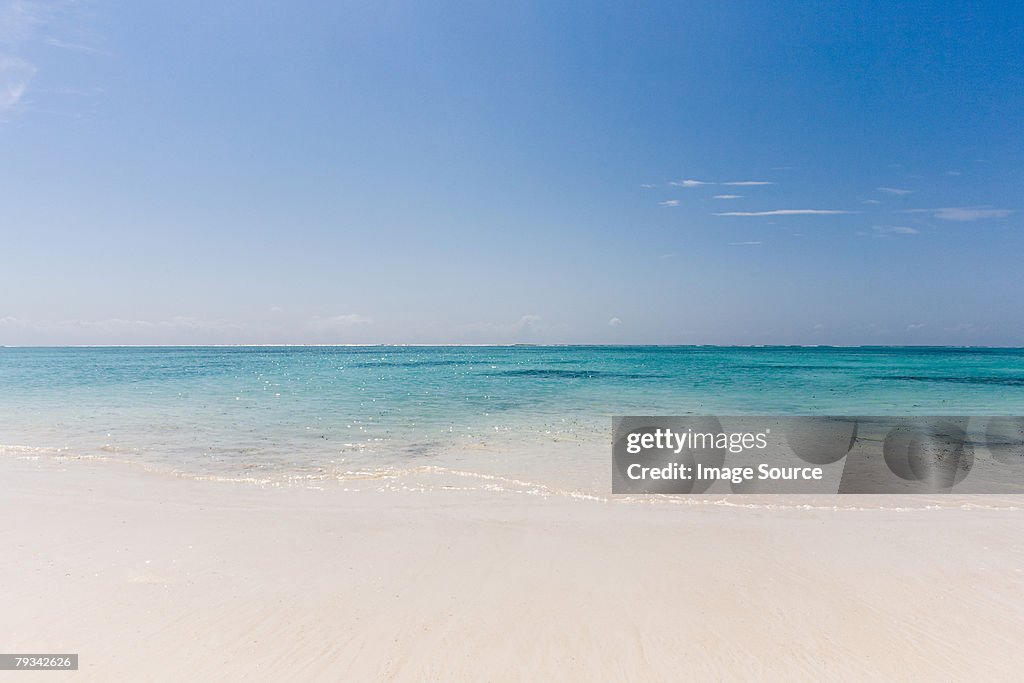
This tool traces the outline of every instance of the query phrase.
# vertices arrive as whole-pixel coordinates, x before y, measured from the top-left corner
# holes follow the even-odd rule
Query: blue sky
[[[1021,345],[1024,341],[1021,205],[1024,158],[1024,5],[998,2],[914,3],[629,3],[132,3],[0,0],[0,344],[165,343],[768,343]]]

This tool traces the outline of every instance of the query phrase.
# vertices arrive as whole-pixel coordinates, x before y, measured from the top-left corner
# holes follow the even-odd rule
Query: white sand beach
[[[77,652],[80,672],[36,672],[43,680],[739,680],[1015,680],[1024,661],[1017,641],[1024,630],[1024,511],[971,504],[971,509],[853,510],[623,504],[509,493],[449,492],[364,492],[276,488],[175,478],[114,464],[6,457],[0,464],[2,532],[0,652]]]

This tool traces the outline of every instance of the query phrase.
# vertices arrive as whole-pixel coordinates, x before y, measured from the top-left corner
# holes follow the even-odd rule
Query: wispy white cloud
[[[658,205],[664,207],[677,207],[681,204],[679,200],[667,200],[665,201],[658,202]]]
[[[935,218],[949,221],[966,222],[995,218],[1004,218],[1015,212],[1010,209],[995,208],[988,206],[976,206],[974,207],[948,207],[932,209],[908,209],[903,213],[923,213],[930,214]]]
[[[35,75],[37,70],[33,65],[26,61],[16,57],[0,56],[0,112],[15,108],[21,101],[29,84]]]
[[[612,317],[608,322],[608,326],[612,327],[616,327],[622,325],[622,320],[617,317]]]
[[[39,25],[45,18],[44,7],[42,3],[29,0],[2,0],[0,4],[0,43],[9,47],[25,42],[31,37]]]
[[[341,331],[372,324],[372,319],[363,315],[355,313],[344,314],[331,316],[319,316],[311,318],[306,324],[307,329],[318,332],[337,331]]]
[[[741,195],[729,194],[720,194],[718,195],[714,195],[713,199],[726,200],[737,199],[742,197]]]
[[[875,225],[872,229],[881,234],[891,234],[914,235],[920,234],[920,231],[912,227],[906,226],[889,226]]]
[[[474,323],[464,326],[459,330],[463,333],[482,338],[487,341],[512,341],[536,333],[543,332],[545,328],[542,316],[534,314],[524,314],[516,321],[509,323],[488,322],[484,323]]]
[[[1014,211],[1007,209],[1000,209],[988,207],[948,207],[939,209],[933,214],[937,218],[952,221],[973,221],[990,218],[1002,218],[1010,215]]]
[[[777,209],[777,210],[742,212],[721,212],[713,214],[719,216],[736,216],[745,217],[768,216],[799,215],[833,215],[857,213],[852,211],[838,210],[804,209]]]
[[[208,320],[185,316],[175,316],[170,318],[154,320],[121,318],[42,320],[7,316],[0,319],[0,328],[50,332],[87,331],[105,333],[129,333],[153,331],[199,331],[204,332],[241,330],[242,326],[235,322],[223,320]]]
[[[868,199],[861,202],[864,204],[877,205],[883,203],[879,200],[875,199]]]
[[[750,246],[759,245],[763,244],[763,241],[740,241],[738,242],[729,242],[727,246]]]
[[[37,54],[39,45],[92,54],[110,54],[101,48],[99,38],[87,28],[87,3],[76,0],[0,0],[0,114],[25,106],[28,89],[38,71],[30,55]]]
[[[669,184],[673,186],[691,188],[708,185],[741,186],[754,186],[773,185],[776,183],[769,181],[730,181],[724,182],[706,181],[690,179],[679,181],[671,181]]]
[[[21,0],[0,0],[0,113],[13,109],[20,104],[30,83],[37,72],[36,66],[20,55],[23,45],[31,39],[42,20],[38,3]]]
[[[897,188],[889,187],[878,187],[877,190],[884,193],[900,196],[904,196],[912,193],[912,190],[906,189]]]
[[[61,49],[89,54],[105,56],[113,56],[111,52],[98,46],[83,42],[74,42],[53,37],[49,37],[44,40],[47,45]]]

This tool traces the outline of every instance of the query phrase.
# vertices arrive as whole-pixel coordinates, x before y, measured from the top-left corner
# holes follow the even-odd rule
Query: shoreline
[[[22,345],[14,344],[0,345],[0,349],[99,349],[108,348],[121,349],[144,348],[162,349],[231,348],[503,348],[543,349],[550,348],[668,348],[775,349],[825,348],[844,349],[963,349],[1024,350],[1024,346],[1002,345],[889,344],[775,344],[771,343],[757,344],[733,344],[695,343],[687,344],[633,343],[611,344],[589,343],[413,343],[371,342],[367,343],[236,343],[184,344],[81,344],[59,345]]]
[[[682,677],[718,678],[861,679],[868,677],[1012,680],[1024,660],[1014,642],[1024,626],[1021,600],[1024,514],[1012,509],[943,509],[865,510],[704,505],[628,505],[491,491],[344,491],[336,488],[264,487],[158,476],[113,463],[2,458],[0,472],[6,485],[0,512],[10,522],[0,534],[11,554],[0,570],[0,581],[16,590],[0,616],[0,650],[78,652],[83,680],[122,678],[215,680],[253,675],[321,680],[442,678],[459,680],[543,678],[664,680]]]
[[[727,493],[713,490],[703,494],[617,494],[611,492],[611,486],[581,487],[578,481],[557,481],[547,477],[529,477],[519,473],[478,466],[475,470],[457,462],[458,457],[478,455],[478,451],[450,450],[447,455],[456,457],[456,462],[432,459],[432,464],[411,464],[401,468],[392,467],[343,469],[313,473],[270,476],[218,474],[175,468],[168,465],[107,455],[79,455],[62,448],[0,446],[0,463],[7,460],[59,469],[81,467],[110,468],[114,476],[129,476],[174,481],[206,483],[231,487],[341,495],[393,494],[400,495],[440,494],[476,496],[482,504],[497,496],[534,498],[610,506],[694,508],[713,507],[773,511],[912,512],[954,510],[988,510],[996,512],[1024,512],[1024,497],[1009,493],[899,493],[869,494]],[[592,482],[597,482],[601,474],[592,468],[588,473]]]

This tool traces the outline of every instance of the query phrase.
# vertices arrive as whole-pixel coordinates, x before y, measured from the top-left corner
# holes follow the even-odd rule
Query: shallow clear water
[[[191,473],[222,476],[302,476],[320,472],[377,472],[442,463],[478,472],[507,472],[501,461],[518,459],[517,475],[532,468],[559,469],[559,459],[583,459],[601,474],[607,470],[610,416],[626,414],[1024,414],[1024,350],[943,348],[495,347],[178,347],[170,348],[0,348],[0,454],[53,453],[124,460]]]

